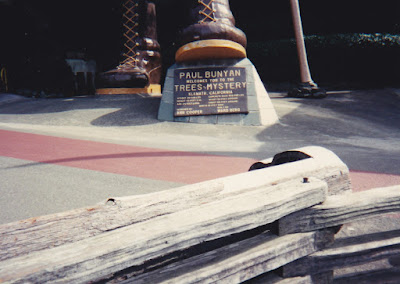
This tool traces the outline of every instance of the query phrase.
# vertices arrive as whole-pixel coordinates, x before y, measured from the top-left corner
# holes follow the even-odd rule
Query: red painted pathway
[[[235,174],[247,171],[254,161],[253,159],[220,156],[178,151],[174,151],[141,147],[89,141],[25,133],[19,132],[0,130],[0,156],[11,157],[41,163],[46,163],[111,173],[126,175],[144,178],[189,184]]]
[[[189,152],[175,151],[98,142],[41,135],[11,131],[0,130],[0,156],[32,161],[25,166],[32,166],[36,163],[47,163],[98,171],[151,179],[190,184],[247,171],[254,161],[253,159],[211,155]],[[353,187],[355,191],[400,184],[400,176],[375,173],[352,171],[351,175]]]

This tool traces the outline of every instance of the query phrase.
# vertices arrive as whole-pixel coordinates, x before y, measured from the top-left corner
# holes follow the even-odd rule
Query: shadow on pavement
[[[95,126],[127,126],[144,125],[158,123],[157,116],[160,98],[147,98],[136,96],[120,95],[114,96],[94,96],[50,99],[26,99],[0,105],[0,115],[24,115],[17,118],[13,117],[14,122],[28,123],[41,122],[47,124],[58,124],[62,125],[77,124],[85,124],[85,122]],[[50,114],[61,114],[56,119]],[[79,114],[75,115],[72,112],[80,110]],[[93,110],[100,111],[98,115]]]
[[[157,119],[158,110],[160,102],[160,98],[146,98],[134,97],[131,102],[125,102],[118,106],[120,109],[114,112],[104,115],[93,120],[91,124],[95,126],[131,126],[140,125],[155,124],[159,122]]]
[[[50,160],[45,160],[37,162],[31,162],[9,168],[10,169],[19,168],[23,168],[35,166],[40,166],[44,164],[61,164],[75,162],[90,161],[101,160],[114,159],[145,158],[152,158],[154,159],[167,157],[170,158],[185,157],[200,157],[203,155],[191,152],[175,151],[158,151],[156,152],[139,152],[123,153],[115,154],[95,155],[83,156],[66,158]]]

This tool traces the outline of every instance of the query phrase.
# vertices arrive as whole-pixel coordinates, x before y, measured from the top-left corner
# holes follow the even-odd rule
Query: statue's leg
[[[235,20],[230,9],[229,0],[181,0],[185,10],[186,24],[179,35],[178,40],[179,49],[176,53],[176,61],[186,61],[208,59],[233,58],[246,58],[246,47],[247,41],[246,36],[242,31],[235,27]]]
[[[123,59],[118,66],[114,69],[100,74],[97,81],[98,93],[105,89],[117,89],[113,93],[118,93],[118,89],[135,88],[145,88],[160,83],[161,69],[161,63],[160,46],[157,40],[156,13],[156,9],[155,5],[152,1],[142,0],[123,0],[123,6],[124,10],[123,19],[123,25],[125,41]]]

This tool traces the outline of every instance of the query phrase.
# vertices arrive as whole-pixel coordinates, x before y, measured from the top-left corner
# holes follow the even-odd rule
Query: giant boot
[[[161,94],[160,78],[161,76],[161,63],[160,46],[157,40],[156,11],[154,3],[146,0],[125,0],[123,6],[125,10],[123,17],[124,19],[124,36],[126,40],[124,45],[125,49],[124,58],[122,62],[114,69],[100,74],[97,80],[97,94],[133,94],[138,93]]]
[[[245,58],[247,41],[246,36],[242,31],[235,27],[235,20],[229,6],[229,0],[183,0],[182,5],[187,5],[185,10],[190,11],[187,15],[186,26],[179,35],[180,42],[179,43],[180,47],[176,53],[176,61],[180,62],[185,61],[189,61],[211,59],[236,58]]]

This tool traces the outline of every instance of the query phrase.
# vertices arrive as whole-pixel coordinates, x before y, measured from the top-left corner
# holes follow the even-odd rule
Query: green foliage
[[[306,43],[307,45],[311,45],[315,47],[323,48],[335,46],[336,47],[356,47],[367,48],[390,47],[400,47],[400,35],[382,34],[378,33],[372,34],[358,33],[353,34],[340,34],[324,36],[309,36],[305,37]]]
[[[322,36],[318,35],[305,36],[305,39],[309,63],[312,76],[316,82],[331,85],[343,84],[370,87],[378,87],[399,86],[400,82],[399,78],[395,71],[400,59],[400,35],[355,33],[353,34],[338,34]],[[264,82],[295,82],[299,80],[299,69],[295,39],[284,39],[261,42],[250,42],[247,49],[249,57],[256,66]]]
[[[378,48],[382,47],[393,48],[400,48],[400,35],[382,34],[377,33],[373,34],[356,33],[354,34],[339,34],[323,36],[317,35],[305,36],[305,40],[307,48],[349,48],[353,47],[370,48]],[[263,54],[267,56],[278,56],[287,53],[292,53],[296,48],[296,41],[293,39],[283,39],[279,40],[274,40],[262,42],[249,42],[248,50],[250,54],[258,55],[259,54]]]

